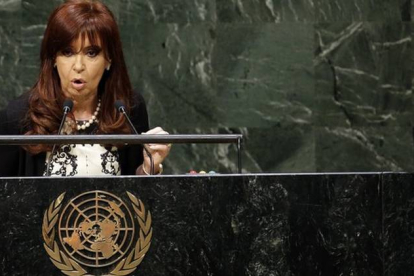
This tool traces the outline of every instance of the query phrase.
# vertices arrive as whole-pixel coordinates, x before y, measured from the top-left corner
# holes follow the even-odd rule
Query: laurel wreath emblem
[[[74,260],[61,251],[58,244],[55,240],[55,226],[58,220],[59,214],[65,194],[63,192],[58,198],[51,203],[43,218],[42,233],[44,241],[44,247],[52,262],[63,274],[71,276],[91,276],[87,271]],[[107,276],[124,275],[128,275],[134,271],[143,260],[151,245],[152,233],[152,220],[150,211],[146,211],[144,204],[128,191],[127,194],[131,202],[140,226],[139,237],[135,246],[131,251],[126,258],[122,259],[116,266]]]

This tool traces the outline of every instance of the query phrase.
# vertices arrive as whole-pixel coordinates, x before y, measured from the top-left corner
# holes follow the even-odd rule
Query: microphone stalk
[[[63,115],[58,132],[57,134],[60,135],[65,121],[68,113],[70,112],[73,106],[73,101],[69,99],[66,99],[63,104]],[[51,175],[50,166],[56,147],[56,144],[54,144],[52,148],[52,151],[48,159],[46,171],[46,176],[50,176]]]
[[[117,110],[125,116],[130,127],[135,134],[139,135],[139,133],[138,133],[130,119],[125,110],[125,107],[122,101],[118,100],[116,101],[115,102],[115,106]],[[154,175],[154,164],[152,156],[148,149],[143,145],[143,148],[145,152],[148,156],[150,160],[150,174],[153,175]]]

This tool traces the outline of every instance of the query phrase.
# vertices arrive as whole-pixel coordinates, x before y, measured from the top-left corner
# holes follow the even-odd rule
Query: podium
[[[1,254],[0,275],[267,275],[413,275],[414,249],[414,175],[406,173],[361,173],[357,174],[278,174],[149,176],[94,178],[0,178]]]

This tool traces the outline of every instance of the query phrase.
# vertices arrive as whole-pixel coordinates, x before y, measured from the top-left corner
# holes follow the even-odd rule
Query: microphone
[[[123,114],[127,120],[130,127],[133,131],[135,134],[139,135],[139,134],[135,128],[126,112],[126,109],[124,104],[123,101],[119,100],[116,100],[114,104],[116,110]],[[151,165],[150,172],[151,175],[154,175],[154,165],[152,156],[146,147],[143,144],[143,147],[150,160]]]
[[[69,113],[73,107],[73,101],[70,99],[65,99],[64,104],[63,102],[63,106],[64,116],[68,115],[66,114]]]
[[[60,135],[65,121],[68,113],[72,110],[73,106],[73,101],[70,99],[65,99],[64,103],[63,104],[63,115],[58,132],[57,134]],[[50,176],[51,174],[50,169],[50,165],[55,151],[56,145],[54,143],[51,154],[48,159],[46,172],[46,176]]]

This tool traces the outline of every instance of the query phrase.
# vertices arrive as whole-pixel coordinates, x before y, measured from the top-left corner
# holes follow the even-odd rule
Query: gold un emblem
[[[86,270],[97,272],[101,275],[128,275],[133,272],[142,261],[151,244],[152,232],[150,212],[145,210],[143,203],[132,194],[127,192],[133,211],[118,197],[105,191],[91,191],[79,195],[72,199],[62,208],[65,193],[61,194],[57,199],[53,201],[45,212],[43,220],[42,231],[44,242],[44,246],[52,262],[65,275],[96,275]],[[135,227],[138,220],[139,227]]]

